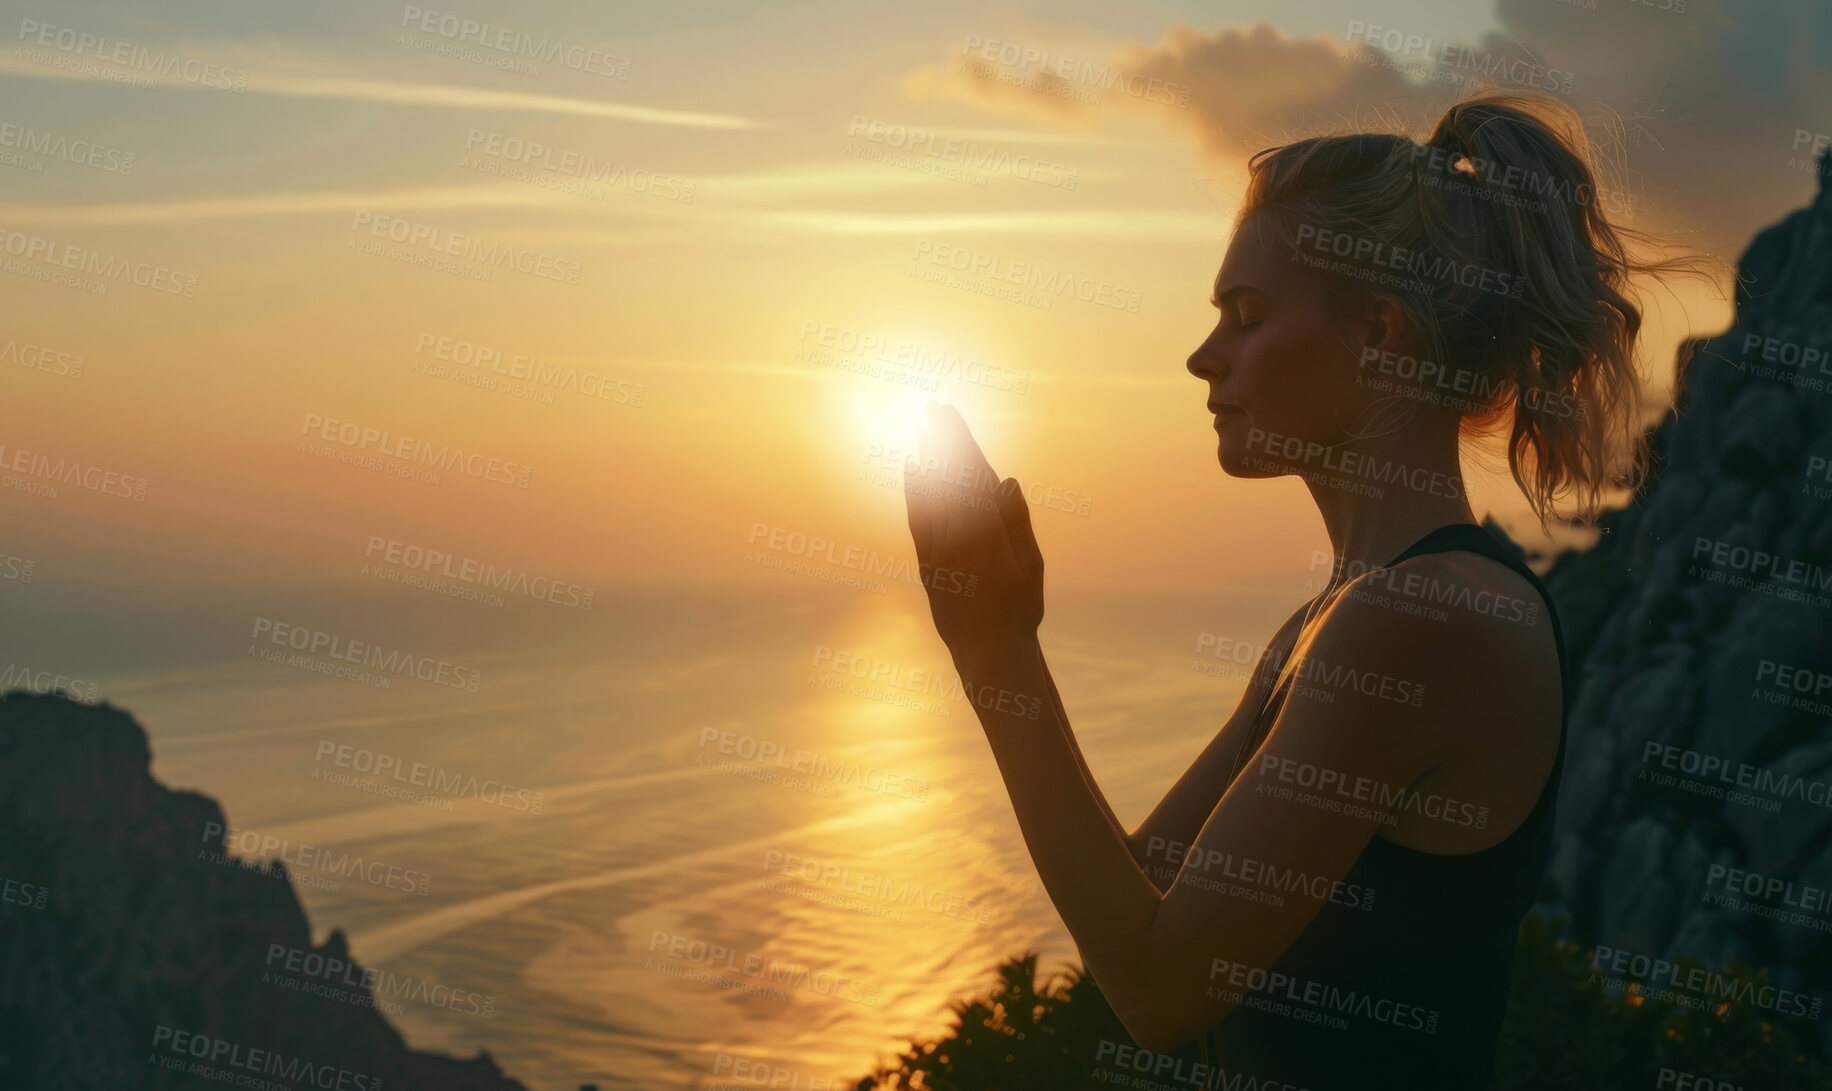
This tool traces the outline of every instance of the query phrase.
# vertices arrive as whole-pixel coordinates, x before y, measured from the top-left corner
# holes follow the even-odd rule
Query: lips
[[[1215,403],[1210,403],[1208,406],[1213,414],[1212,427],[1220,434],[1227,434],[1230,426],[1234,421],[1244,419],[1246,413],[1240,407]]]

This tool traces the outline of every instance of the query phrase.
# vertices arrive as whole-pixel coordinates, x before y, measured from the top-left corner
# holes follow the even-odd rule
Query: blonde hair
[[[1620,192],[1599,190],[1594,149],[1575,110],[1542,93],[1490,89],[1467,96],[1449,107],[1423,143],[1396,134],[1360,133],[1315,137],[1259,151],[1249,162],[1250,181],[1237,226],[1276,224],[1343,309],[1377,294],[1395,298],[1419,334],[1426,359],[1473,376],[1478,393],[1462,410],[1460,432],[1464,437],[1506,434],[1508,468],[1544,526],[1567,495],[1581,518],[1594,516],[1612,488],[1636,486],[1646,471],[1646,444],[1641,421],[1641,381],[1632,358],[1643,315],[1627,294],[1630,276],[1701,267],[1702,258],[1685,256],[1643,261],[1631,255],[1628,244],[1658,241],[1612,222],[1603,205],[1620,203]]]

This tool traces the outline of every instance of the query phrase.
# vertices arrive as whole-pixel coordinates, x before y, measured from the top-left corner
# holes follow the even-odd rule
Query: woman
[[[978,711],[1040,877],[1102,991],[1163,1082],[1185,1086],[1482,1088],[1489,1082],[1517,930],[1544,870],[1563,755],[1567,685],[1557,613],[1538,578],[1474,520],[1459,468],[1464,439],[1504,432],[1511,473],[1543,520],[1567,496],[1586,512],[1640,469],[1637,380],[1630,357],[1642,317],[1625,294],[1629,276],[1684,263],[1635,261],[1600,209],[1583,128],[1568,107],[1536,95],[1488,91],[1453,105],[1423,144],[1402,136],[1359,134],[1306,139],[1255,155],[1245,203],[1212,293],[1220,322],[1187,362],[1206,386],[1223,470],[1233,477],[1303,476],[1338,559],[1329,585],[1276,633],[1235,713],[1135,832],[1118,824],[1082,759],[1039,647],[1043,563],[1016,479],[998,480],[954,410],[930,406],[924,451],[976,469],[971,487],[925,485],[914,462],[905,469],[910,528],[923,568],[978,576],[972,597],[930,580],[931,613]],[[998,694],[1051,694],[1041,715]]]

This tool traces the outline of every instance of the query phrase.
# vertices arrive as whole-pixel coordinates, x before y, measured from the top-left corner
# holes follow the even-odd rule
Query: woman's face
[[[1353,426],[1377,393],[1359,382],[1361,347],[1373,327],[1364,319],[1346,320],[1329,315],[1325,290],[1293,256],[1298,252],[1250,219],[1232,240],[1213,289],[1212,303],[1220,310],[1217,327],[1187,360],[1188,371],[1208,383],[1207,402],[1219,435],[1218,460],[1230,476],[1265,477],[1325,469],[1323,448],[1350,439]]]

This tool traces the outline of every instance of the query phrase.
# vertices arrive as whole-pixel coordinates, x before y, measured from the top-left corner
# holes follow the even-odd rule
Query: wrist
[[[957,661],[963,695],[985,728],[990,731],[1007,724],[1034,723],[1042,719],[1049,704],[1047,696],[1047,675],[1039,645],[1033,636],[1030,640],[1016,640],[997,649],[987,649],[982,655]]]
[[[1042,659],[1040,644],[1036,632],[1028,632],[1006,638],[975,642],[972,646],[952,651],[952,661],[964,682],[971,680],[977,683],[998,683],[1000,679],[1012,677]]]

